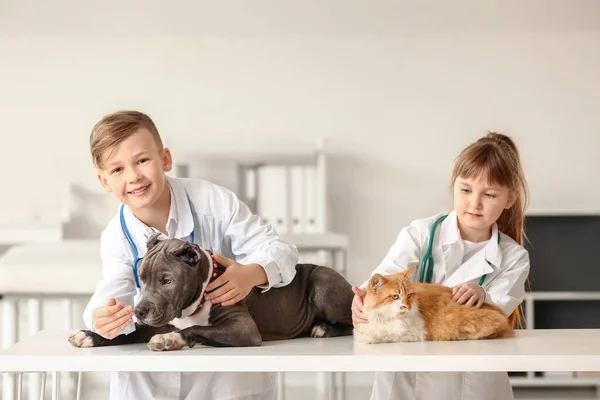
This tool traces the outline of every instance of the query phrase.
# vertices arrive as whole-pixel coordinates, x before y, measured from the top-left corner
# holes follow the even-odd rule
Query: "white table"
[[[216,348],[203,346],[171,352],[155,352],[148,349],[145,344],[113,346],[94,348],[75,348],[67,342],[68,330],[43,330],[0,352],[0,372],[89,371],[242,371],[327,372],[418,371],[600,371],[600,329],[574,329],[569,330],[519,330],[513,338],[444,342],[415,342],[369,345],[357,342],[350,336],[324,339],[302,338],[283,341],[264,342],[261,347]]]
[[[143,344],[81,349],[72,347],[67,340],[68,330],[44,330],[13,345],[0,353],[0,372],[21,373],[33,372],[94,371],[255,371],[314,372],[431,371],[600,371],[600,329],[586,330],[520,330],[512,338],[450,342],[420,342],[368,345],[356,342],[350,337],[319,339],[306,338],[264,343],[262,347],[230,348],[219,348],[200,346],[173,352],[153,352]]]

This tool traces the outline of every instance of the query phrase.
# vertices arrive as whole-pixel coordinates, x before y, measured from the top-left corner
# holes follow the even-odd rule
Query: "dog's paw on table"
[[[94,342],[91,332],[87,331],[80,330],[71,333],[68,337],[68,341],[75,347],[94,347]]]
[[[151,350],[158,351],[167,351],[178,350],[182,348],[186,345],[185,341],[179,333],[175,332],[170,332],[170,333],[154,335],[148,343],[147,345]]]

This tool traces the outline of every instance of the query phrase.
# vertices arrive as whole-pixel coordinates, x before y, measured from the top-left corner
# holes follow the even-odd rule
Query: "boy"
[[[101,185],[118,199],[122,204],[101,235],[102,278],[82,315],[87,328],[107,338],[134,332],[133,309],[137,293],[137,258],[142,259],[146,251],[146,241],[155,233],[161,232],[161,238],[173,237],[190,241],[213,251],[215,261],[227,267],[225,273],[207,287],[207,291],[222,286],[205,297],[208,301],[226,306],[242,300],[254,286],[267,290],[289,284],[294,277],[298,256],[297,248],[281,240],[271,226],[261,224],[260,218],[252,213],[231,191],[206,181],[168,177],[164,174],[172,168],[170,149],[164,148],[156,126],[147,115],[134,111],[121,111],[106,116],[94,126],[90,139],[90,148]],[[263,400],[276,398],[276,373],[161,373],[116,372],[111,378],[110,399],[234,399]]]

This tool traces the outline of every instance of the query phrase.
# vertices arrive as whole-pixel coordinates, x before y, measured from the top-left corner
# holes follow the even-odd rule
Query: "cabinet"
[[[567,387],[571,386],[590,387],[594,387],[600,392],[600,371],[597,373],[587,373],[583,376],[569,371],[548,373],[543,371],[537,372],[532,372],[534,371],[511,376],[511,383],[513,387]],[[541,292],[530,292],[525,295],[524,301],[525,313],[527,324],[526,329],[536,329],[535,322],[535,317],[536,305],[539,305],[543,302],[569,302],[598,301],[600,306],[600,292],[591,291],[587,292],[555,291],[545,291]]]

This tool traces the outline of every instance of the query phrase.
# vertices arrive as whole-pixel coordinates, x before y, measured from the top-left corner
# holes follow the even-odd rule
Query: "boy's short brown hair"
[[[131,111],[123,110],[107,115],[100,120],[94,127],[90,136],[90,148],[92,157],[94,164],[97,168],[101,168],[102,158],[106,150],[112,148],[142,128],[147,129],[157,142],[161,149],[163,144],[158,131],[152,119],[146,114],[136,111]]]

